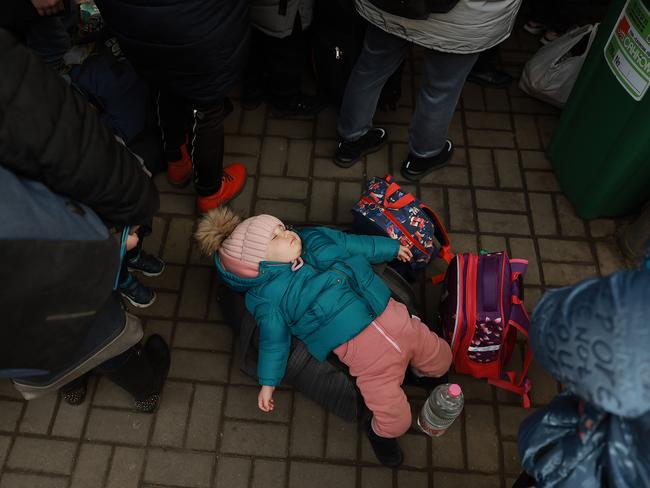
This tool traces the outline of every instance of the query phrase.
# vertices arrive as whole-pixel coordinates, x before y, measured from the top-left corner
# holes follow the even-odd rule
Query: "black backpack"
[[[336,106],[340,106],[347,83],[355,63],[361,52],[367,23],[356,13],[352,0],[316,0],[315,5],[314,21],[312,27],[312,63],[315,77],[320,95]],[[382,109],[396,109],[401,93],[401,85],[403,64],[398,69],[387,81],[382,91],[378,105]]]

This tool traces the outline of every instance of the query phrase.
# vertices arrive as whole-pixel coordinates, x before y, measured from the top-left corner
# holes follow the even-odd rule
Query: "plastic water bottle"
[[[454,421],[461,414],[464,404],[464,400],[461,388],[458,384],[450,384],[448,383],[437,386],[430,395],[418,416],[417,423],[421,430],[428,435],[434,437],[438,437],[445,433]]]

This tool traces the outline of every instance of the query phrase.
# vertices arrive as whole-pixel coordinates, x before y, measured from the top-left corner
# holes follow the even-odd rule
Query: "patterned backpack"
[[[519,376],[513,371],[504,371],[515,349],[518,331],[528,339],[529,318],[522,301],[523,295],[523,278],[529,262],[519,259],[510,259],[505,251],[478,255],[466,253],[456,255],[450,264],[445,281],[445,289],[441,298],[440,311],[443,335],[451,345],[455,372],[469,374],[477,378],[486,378],[489,384],[511,391],[522,396],[524,408],[530,407],[529,393],[531,384],[526,375],[532,360],[532,351],[527,346],[522,370]]]
[[[453,256],[450,250],[450,241],[442,222],[433,210],[418,200],[411,194],[402,190],[398,184],[394,182],[391,175],[387,175],[383,178],[376,177],[370,178],[359,201],[351,210],[353,217],[353,226],[356,232],[374,235],[384,235],[399,240],[401,245],[409,247],[413,255],[410,266],[414,270],[425,268],[432,258],[440,257],[448,264]],[[444,273],[433,277],[434,283],[444,280]]]

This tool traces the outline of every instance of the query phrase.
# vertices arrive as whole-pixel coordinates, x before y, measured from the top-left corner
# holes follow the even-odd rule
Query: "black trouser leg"
[[[498,55],[499,49],[498,45],[482,52],[481,52],[472,70],[473,72],[477,72],[492,71],[496,69]]]
[[[194,170],[194,181],[196,192],[201,196],[208,196],[214,194],[220,189],[222,180],[224,148],[224,120],[227,113],[226,104],[222,102],[207,108],[197,109],[194,114],[192,158]]]
[[[191,110],[182,101],[172,94],[160,89],[157,101],[158,122],[162,132],[164,153],[166,161],[176,161],[181,159],[180,146],[186,142],[188,131],[187,122],[191,114]]]
[[[247,63],[242,76],[243,92],[244,97],[251,97],[263,96],[265,89],[266,63],[265,50],[265,44],[267,36],[258,30],[253,28],[251,31],[251,47]]]
[[[268,69],[270,75],[269,94],[272,104],[285,104],[300,92],[301,73],[304,55],[304,37],[299,15],[296,15],[293,31],[290,36],[283,38],[275,38],[265,35],[265,51]]]

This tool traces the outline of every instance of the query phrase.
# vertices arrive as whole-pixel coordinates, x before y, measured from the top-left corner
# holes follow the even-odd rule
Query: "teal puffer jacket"
[[[293,273],[291,264],[266,261],[260,263],[258,276],[254,278],[240,278],[226,271],[215,254],[215,264],[223,281],[234,290],[246,292],[246,307],[253,315],[260,329],[258,368],[258,380],[261,385],[275,386],[279,384],[284,375],[293,334],[303,341],[311,354],[321,362],[335,348],[354,337],[384,311],[390,297],[390,290],[373,271],[371,264],[390,261],[396,257],[399,250],[398,241],[385,237],[350,235],[328,228],[316,227],[297,230],[302,241],[304,266]]]

